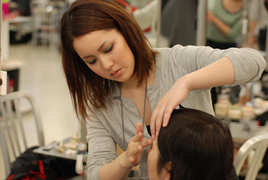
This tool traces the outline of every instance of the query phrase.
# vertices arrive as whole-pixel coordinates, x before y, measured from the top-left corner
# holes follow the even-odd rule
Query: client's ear
[[[166,163],[165,167],[167,171],[165,178],[165,180],[170,180],[170,174],[171,166],[172,166],[170,161],[167,163]]]
[[[169,171],[166,175],[165,180],[170,180],[170,174]]]

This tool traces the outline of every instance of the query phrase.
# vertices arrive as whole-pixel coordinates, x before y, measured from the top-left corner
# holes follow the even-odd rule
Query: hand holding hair
[[[154,139],[158,134],[162,125],[166,127],[169,121],[171,114],[175,107],[179,105],[186,98],[188,94],[191,90],[191,87],[187,77],[185,76],[181,78],[169,89],[169,90],[160,100],[157,104],[155,109],[151,117],[150,122],[150,127],[152,138]]]

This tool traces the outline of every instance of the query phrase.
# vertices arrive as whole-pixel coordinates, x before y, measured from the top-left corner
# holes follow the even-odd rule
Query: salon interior
[[[1,76],[1,88],[0,92],[1,106],[6,96],[15,92],[26,92],[34,98],[39,112],[42,125],[37,131],[42,131],[44,141],[37,153],[69,159],[75,162],[74,171],[78,172],[78,175],[69,179],[86,179],[85,152],[82,157],[82,161],[78,163],[78,151],[85,151],[86,137],[85,124],[77,119],[72,103],[61,63],[60,22],[63,13],[74,0],[31,0],[27,1],[9,0],[2,0],[1,39],[1,60],[0,64]],[[114,0],[122,4],[136,20],[153,47],[168,47],[176,44],[206,46],[208,34],[207,30],[208,20],[208,10],[215,0],[159,0]],[[234,87],[228,86],[214,88],[214,100],[213,104],[216,116],[222,120],[227,122],[232,133],[236,154],[242,145],[253,137],[264,134],[268,131],[268,75],[267,67],[259,81]],[[259,51],[267,61],[267,43],[268,9],[263,23],[259,18],[255,23],[255,27],[251,27],[250,10],[253,0],[241,0],[243,3],[240,30],[236,38],[236,47],[244,47],[253,48]],[[32,107],[23,101],[19,103],[26,135],[29,147],[39,144],[35,133],[35,125],[33,119],[28,113]],[[268,179],[268,158],[263,150],[260,165],[255,167],[256,174],[255,179]],[[259,152],[253,148],[249,156],[244,159],[243,166],[238,174],[240,179],[245,179],[254,155]],[[3,146],[0,150],[0,180],[7,178],[6,163],[3,157]],[[3,107],[0,111],[0,121],[3,131],[10,126],[5,125]],[[24,13],[20,8],[20,3],[26,3],[22,5],[27,7]],[[263,47],[259,41],[267,42]],[[249,39],[254,36],[254,43]],[[170,27],[162,26],[171,23]],[[118,147],[118,154],[122,151]],[[137,171],[133,168],[133,174]],[[1,132],[1,142],[3,136]]]

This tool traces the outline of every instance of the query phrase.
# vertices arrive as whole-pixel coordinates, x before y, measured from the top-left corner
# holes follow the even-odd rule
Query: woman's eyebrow
[[[91,57],[93,55],[89,55],[84,57],[81,59],[85,59]]]
[[[99,47],[98,51],[100,51],[103,46],[104,46],[107,41],[107,40]]]
[[[105,44],[108,40],[106,40],[106,41],[102,43],[103,44],[99,47],[98,51],[102,50],[101,49]],[[92,56],[93,55],[88,55],[84,57],[81,59],[85,59]]]

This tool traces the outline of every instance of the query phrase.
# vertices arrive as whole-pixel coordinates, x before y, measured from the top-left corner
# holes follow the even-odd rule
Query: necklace
[[[123,117],[123,106],[122,99],[121,88],[120,90],[120,98],[121,114],[121,119],[122,123],[123,137],[124,149],[126,149],[125,136],[124,122]],[[142,116],[143,122],[143,127],[144,129],[145,112],[146,104],[147,88],[147,80],[148,78],[146,77],[145,91],[144,102],[143,117]],[[142,177],[143,171],[143,160],[141,157],[141,163],[140,161],[141,167],[141,174],[140,178]]]

